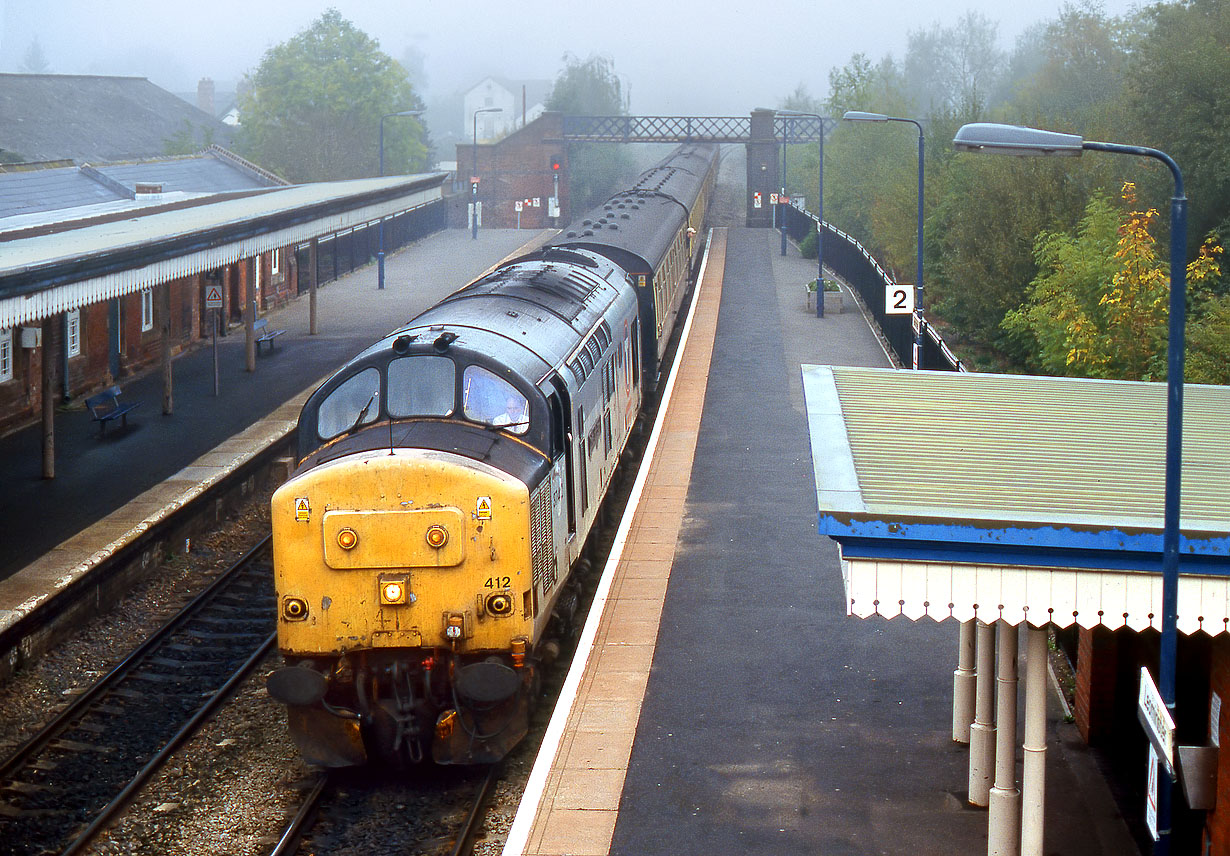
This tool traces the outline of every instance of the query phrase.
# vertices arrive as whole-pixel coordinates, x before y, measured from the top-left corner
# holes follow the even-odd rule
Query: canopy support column
[[[993,626],[978,619],[976,638],[976,694],[975,719],[970,729],[969,792],[968,801],[973,805],[985,807],[989,804],[989,796],[994,760],[996,726],[994,720],[994,690],[995,632]]]
[[[954,673],[953,727],[952,734],[953,741],[966,744],[970,743],[970,727],[975,715],[975,692],[976,688],[975,659],[975,619],[960,623],[958,666]]]
[[[996,724],[995,783],[990,792],[989,813],[988,856],[1018,856],[1020,848],[1020,830],[1021,794],[1016,784],[1017,698],[1018,676],[1018,628],[1001,619],[998,623],[997,719]]]
[[[1043,856],[1045,803],[1045,784],[1047,749],[1046,743],[1047,643],[1047,627],[1035,628],[1031,626],[1027,628],[1026,659],[1026,693],[1024,753],[1021,856]]]

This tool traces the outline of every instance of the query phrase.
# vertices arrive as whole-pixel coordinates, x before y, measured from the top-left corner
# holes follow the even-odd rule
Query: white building
[[[533,121],[544,112],[544,105],[552,85],[548,80],[511,80],[487,76],[465,91],[463,98],[465,136],[476,135],[479,141],[499,139]],[[498,107],[498,112],[476,112]]]

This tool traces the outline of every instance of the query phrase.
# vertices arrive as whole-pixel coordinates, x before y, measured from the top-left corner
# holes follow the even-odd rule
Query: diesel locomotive
[[[716,147],[688,145],[681,148],[539,250],[513,260],[456,292],[350,360],[311,395],[298,418],[297,470],[272,498],[274,569],[278,600],[278,640],[285,664],[268,678],[268,691],[287,707],[289,730],[306,761],[329,767],[369,762],[469,764],[498,761],[524,736],[543,668],[554,657],[578,601],[574,573],[644,399],[656,387],[663,355],[688,284],[717,168]]]

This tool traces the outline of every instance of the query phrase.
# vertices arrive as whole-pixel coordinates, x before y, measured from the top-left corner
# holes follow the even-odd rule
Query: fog
[[[35,38],[51,73],[143,76],[173,92],[194,92],[199,78],[211,77],[222,91],[258,65],[266,49],[291,37],[331,7],[379,42],[384,51],[398,60],[417,54],[423,61],[425,99],[442,99],[492,73],[514,80],[554,79],[567,52],[583,59],[596,52],[612,59],[636,114],[743,115],[756,106],[775,106],[801,83],[816,97],[827,93],[828,71],[861,51],[875,61],[887,54],[902,57],[909,32],[940,23],[949,27],[971,8],[998,22],[1001,46],[1007,49],[1030,24],[1056,17],[1064,0],[947,0],[859,0],[842,5],[828,0],[780,0],[774,4],[741,0],[638,0],[556,3],[539,0],[418,0],[215,0],[192,3],[145,0],[0,0],[0,71],[19,71]],[[1138,4],[1124,0],[1108,0],[1103,7],[1108,14],[1121,15]]]

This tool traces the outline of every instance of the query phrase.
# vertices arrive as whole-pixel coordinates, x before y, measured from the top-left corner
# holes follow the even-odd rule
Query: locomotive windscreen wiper
[[[349,427],[345,433],[347,436],[360,427],[369,411],[379,392],[373,392],[367,403],[363,407],[360,411],[354,423]]]

